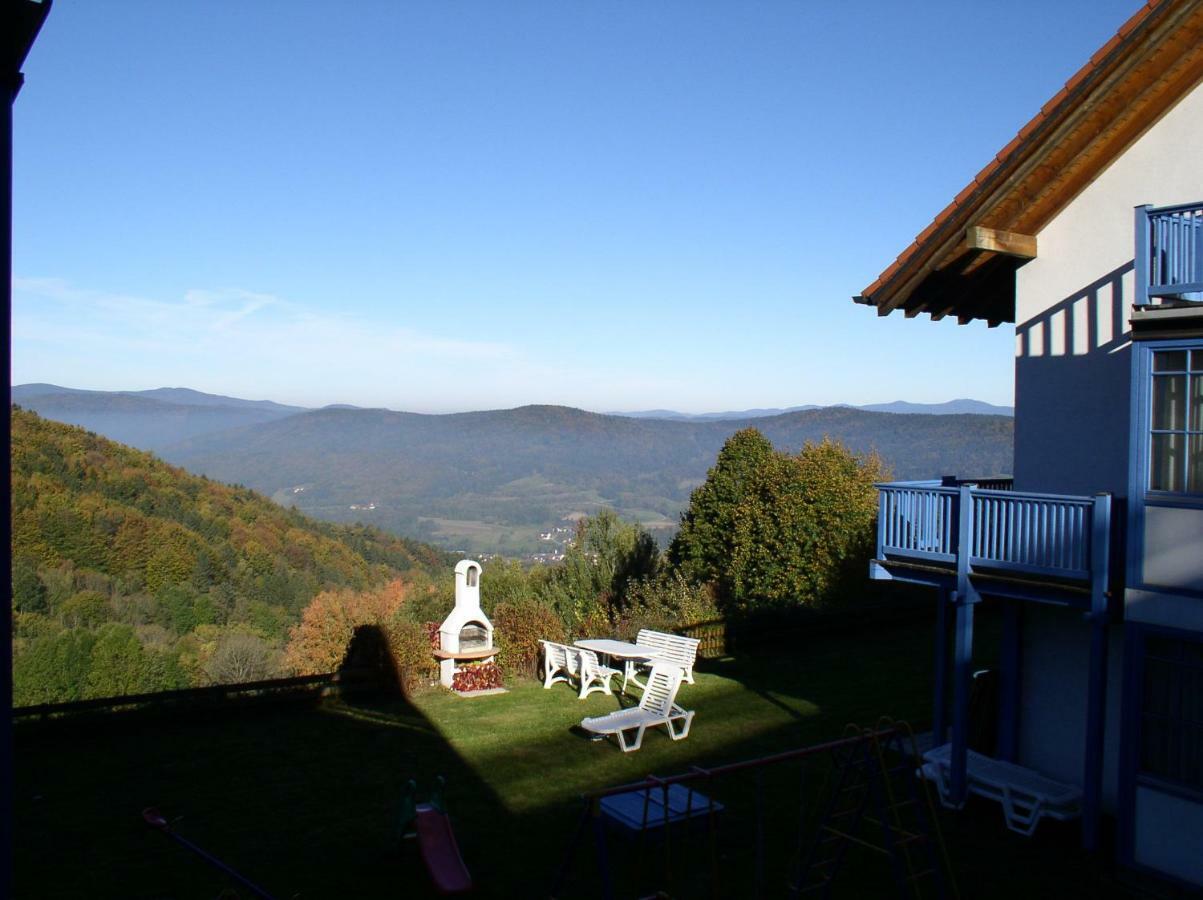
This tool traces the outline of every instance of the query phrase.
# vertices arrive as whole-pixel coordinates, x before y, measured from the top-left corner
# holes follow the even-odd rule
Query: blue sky
[[[313,406],[341,402],[433,413],[553,402],[602,411],[667,407],[691,412],[835,402],[938,401],[964,396],[1011,404],[1013,329],[878,316],[850,302],[1137,8],[1137,2],[658,2],[195,2],[58,0],[25,66],[26,82],[15,107],[13,383],[40,381],[105,391],[173,386]]]

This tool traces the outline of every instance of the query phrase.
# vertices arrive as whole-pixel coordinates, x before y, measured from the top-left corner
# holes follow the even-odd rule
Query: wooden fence
[[[191,711],[199,708],[263,702],[278,702],[313,701],[347,692],[378,689],[387,685],[382,673],[374,669],[344,669],[333,673],[233,684],[224,684],[195,688],[18,707],[11,710],[15,722],[56,719],[88,714],[123,712],[140,710],[167,711]]]

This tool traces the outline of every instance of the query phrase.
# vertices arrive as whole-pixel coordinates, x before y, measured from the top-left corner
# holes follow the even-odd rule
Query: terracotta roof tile
[[[1063,86],[1040,110],[1039,117],[1047,117],[1069,94],[1068,88]]]
[[[1111,51],[1115,49],[1122,40],[1121,36],[1117,33],[1094,54],[1090,58],[1089,64],[1096,67]]]
[[[951,203],[952,207],[958,207],[975,191],[980,187],[976,182],[971,182],[956,195]]]
[[[921,244],[941,225],[939,217],[930,223],[924,229],[915,239],[914,244]]]
[[[1072,92],[1094,71],[1094,67],[1089,62],[1078,70],[1067,82],[1064,88],[1065,92]]]
[[[1039,126],[1044,120],[1043,112],[1041,111],[1024,125],[1017,134],[1017,138],[1022,141],[1027,139]]]
[[[976,184],[981,185],[1000,165],[1000,161],[996,156],[982,168],[974,178]]]
[[[1137,24],[1143,13],[1154,4],[1150,3],[1138,10],[1138,13],[1121,25],[1117,32],[1117,36],[1121,38],[1125,37]]]
[[[1018,148],[1022,142],[1021,137],[1017,134],[1007,145],[1002,148],[996,156],[996,160],[1003,161],[1010,156],[1012,152]]]
[[[864,289],[861,295],[870,296],[888,280],[901,266],[902,262],[896,259],[887,268],[871,285]]]

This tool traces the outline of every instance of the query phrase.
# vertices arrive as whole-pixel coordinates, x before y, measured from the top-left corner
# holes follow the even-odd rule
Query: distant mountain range
[[[873,412],[884,412],[900,414],[952,415],[968,414],[1014,416],[1014,408],[1010,406],[999,406],[971,399],[958,399],[941,403],[925,404],[902,401],[848,407]],[[794,412],[824,408],[814,404],[784,408],[770,408],[691,414],[662,409],[639,411],[615,412],[608,414],[629,417],[689,421],[709,421],[738,420],[773,416]]]
[[[542,547],[539,535],[605,505],[666,534],[672,532],[693,488],[702,481],[725,440],[738,429],[754,424],[780,449],[791,450],[829,435],[858,452],[878,451],[900,479],[930,478],[945,474],[992,475],[1011,471],[1013,419],[989,414],[895,415],[850,407],[807,408],[775,414],[755,410],[734,418],[707,417],[679,418],[599,414],[565,407],[529,406],[508,410],[432,415],[338,406],[314,410],[213,396],[180,389],[112,393],[23,384],[13,389],[14,401],[48,418],[83,426],[118,441],[154,451],[168,461],[218,480],[243,484],[319,518],[340,522],[364,521],[400,534],[463,550],[520,555]]]
[[[35,383],[15,386],[11,389],[13,402],[53,420],[81,426],[124,444],[157,452],[182,440],[231,428],[267,422],[305,411],[302,407],[287,406],[269,401],[254,401],[208,394],[185,388],[163,388],[141,391],[113,392],[72,389],[49,384]]]

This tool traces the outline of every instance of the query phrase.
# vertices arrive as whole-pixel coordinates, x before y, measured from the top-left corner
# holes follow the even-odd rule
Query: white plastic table
[[[592,651],[612,659],[621,659],[623,663],[623,690],[625,694],[627,682],[633,683],[642,689],[645,685],[635,678],[635,666],[637,661],[655,659],[661,657],[661,651],[656,648],[613,639],[585,639],[574,642],[576,647]]]

